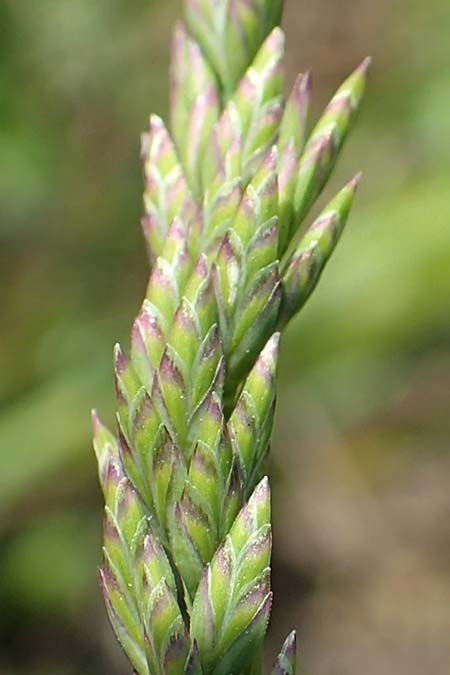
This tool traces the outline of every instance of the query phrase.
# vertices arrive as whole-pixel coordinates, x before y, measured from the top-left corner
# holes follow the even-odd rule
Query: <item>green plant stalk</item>
[[[351,180],[306,231],[302,225],[329,178],[361,102],[368,64],[366,59],[339,89],[315,127],[309,132],[310,75],[299,76],[288,99],[284,99],[282,0],[184,0],[184,20],[175,29],[171,73],[171,134],[161,119],[153,115],[142,141],[145,183],[143,229],[152,269],[144,303],[133,325],[129,357],[117,345],[114,360],[117,405],[117,433],[109,432],[94,412],[94,444],[105,503],[103,563],[99,575],[108,613],[117,637],[137,674],[257,675],[262,672],[262,647],[272,604],[270,584],[271,535],[269,482],[263,475],[275,411],[276,370],[281,331],[310,296],[345,226],[359,178]],[[284,644],[271,673],[278,675],[295,674],[295,636],[293,632]]]

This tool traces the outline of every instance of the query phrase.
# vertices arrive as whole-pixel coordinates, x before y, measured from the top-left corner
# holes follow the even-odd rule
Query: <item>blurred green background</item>
[[[338,0],[286,0],[289,80],[298,70],[313,69],[316,115],[340,82],[367,53],[375,58],[364,110],[327,193],[328,197],[360,168],[365,177],[350,224],[316,294],[285,335],[272,462],[275,532],[274,587],[276,600],[267,653],[269,661],[292,624],[298,628],[304,671],[315,675],[447,674],[450,669],[450,13],[449,0]],[[97,584],[102,506],[91,445],[89,411],[95,404],[107,421],[113,421],[111,350],[115,340],[127,341],[129,328],[143,296],[148,270],[139,226],[142,184],[138,140],[151,111],[167,114],[170,33],[181,2],[176,0],[5,0],[0,5],[0,272],[1,299],[0,402],[0,675],[123,675],[129,671],[110,633]]]

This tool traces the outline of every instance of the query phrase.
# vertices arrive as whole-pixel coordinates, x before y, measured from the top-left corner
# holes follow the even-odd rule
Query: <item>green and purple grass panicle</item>
[[[300,74],[284,100],[284,35],[279,25],[283,0],[184,0],[184,21],[175,28],[171,73],[171,130],[154,114],[141,140],[145,187],[142,226],[152,270],[143,304],[133,325],[129,357],[119,345],[114,351],[117,427],[115,435],[93,414],[94,444],[105,502],[104,559],[100,575],[107,610],[115,632],[137,675],[258,675],[263,672],[262,647],[271,609],[270,570],[271,540],[269,483],[263,477],[274,417],[280,331],[306,303],[337,243],[348,218],[359,176],[346,185],[306,230],[302,225],[326,184],[361,103],[369,62],[367,58],[338,90],[313,130],[309,131],[311,76]],[[296,666],[295,632],[286,641],[271,672],[275,675],[294,675]]]

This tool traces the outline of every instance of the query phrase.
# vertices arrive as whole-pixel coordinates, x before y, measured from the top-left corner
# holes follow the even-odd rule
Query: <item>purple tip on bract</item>
[[[359,66],[357,70],[363,74],[366,74],[372,62],[372,57],[368,56],[362,62]]]
[[[244,99],[250,102],[256,100],[258,90],[258,86],[257,81],[255,81],[251,72],[243,78],[239,86],[239,95]]]
[[[299,84],[299,91],[301,91],[310,95],[312,91],[312,75],[311,71],[307,70],[304,74],[301,75],[301,81]]]
[[[266,570],[258,579],[254,579],[256,582],[243,596],[238,603],[237,610],[241,609],[252,610],[253,607],[255,611],[260,607],[262,602],[266,599],[270,591],[270,571]]]
[[[296,649],[296,632],[294,629],[288,636],[283,646],[283,650],[289,660],[291,660],[294,655],[295,657]]]
[[[144,301],[141,311],[135,322],[139,327],[145,336],[161,340],[162,338],[162,331],[159,323],[157,314],[152,305],[148,301]]]
[[[310,164],[315,164],[320,167],[326,154],[330,149],[333,143],[333,132],[330,130],[314,138],[309,142],[307,147],[308,153],[304,155],[304,159],[300,164],[300,170],[303,166],[307,166]]]
[[[285,35],[283,30],[278,26],[276,26],[269,35],[264,43],[263,47],[266,46],[271,49],[274,53],[278,53],[284,49],[285,39]]]
[[[110,512],[106,510],[103,524],[103,528],[105,545],[109,547],[115,544],[121,540],[121,536],[119,530],[118,532],[117,526],[111,517]]]
[[[103,427],[103,425],[99,417],[96,409],[91,409],[91,414],[92,426],[94,434],[98,433]]]
[[[257,507],[265,505],[270,498],[270,489],[269,480],[266,475],[260,482],[255,489],[249,501],[249,505],[251,504]]]
[[[296,632],[292,631],[286,639],[271,673],[271,675],[295,675],[296,669]]]
[[[102,550],[103,551],[102,560],[102,565],[100,569],[102,576],[102,580],[108,592],[113,592],[118,590],[119,586],[118,579],[112,565],[110,556],[105,546],[104,546]]]
[[[190,336],[194,334],[195,336],[196,326],[196,318],[194,313],[190,305],[187,300],[183,298],[176,312],[174,320],[174,324],[179,327],[184,334],[184,336],[188,335]]]
[[[175,216],[175,217],[169,229],[168,238],[176,244],[181,245],[185,244],[186,238],[186,226],[179,216]]]
[[[205,400],[207,412],[208,417],[214,421],[218,426],[221,426],[223,416],[220,397],[217,395],[216,391],[211,391]]]
[[[231,553],[229,549],[229,546],[226,541],[225,544],[218,550],[214,560],[213,565],[214,572],[219,573],[223,577],[231,580],[233,566]]]
[[[253,619],[252,624],[263,624],[267,629],[267,624],[268,624],[272,607],[273,599],[273,592],[268,593],[261,606],[258,612]]]
[[[339,216],[334,210],[332,212],[320,217],[315,221],[313,223],[308,230],[308,233],[319,233],[323,232],[329,228],[333,228],[334,227]]]
[[[170,354],[170,350],[167,346],[162,356],[161,363],[159,369],[159,374],[162,382],[167,382],[176,386],[180,388],[184,388],[184,384],[183,379],[181,373]]]
[[[116,372],[119,376],[123,374],[127,368],[129,364],[128,359],[125,354],[122,350],[121,345],[117,343],[114,348],[114,359]]]
[[[112,487],[117,488],[119,484],[124,477],[124,473],[120,462],[113,458],[111,458],[108,463],[107,476],[107,484],[108,488]]]
[[[348,188],[353,189],[351,190],[356,191],[362,178],[363,174],[364,173],[360,172],[348,183]]]
[[[147,357],[147,352],[142,330],[141,329],[141,324],[139,320],[140,319],[136,319],[132,326],[131,337],[131,348],[132,354],[139,354],[146,359]]]
[[[225,264],[229,264],[236,260],[236,255],[234,247],[232,243],[230,230],[227,232],[223,239],[219,250],[218,259],[222,259]],[[250,211],[250,209],[249,203],[252,201],[244,197],[241,203],[241,208],[247,213],[247,207]],[[250,212],[253,213],[253,210]]]
[[[99,576],[100,586],[105,599],[108,605],[110,602],[109,593],[117,589],[117,584],[115,579],[112,573],[109,565],[105,561],[103,565],[99,570]]]
[[[209,269],[208,258],[203,252],[199,257],[195,270],[196,275],[201,279],[206,279],[209,273]]]
[[[169,298],[176,293],[173,277],[170,274],[170,270],[168,271],[165,265],[165,261],[158,257],[156,265],[153,270],[150,279],[149,285],[148,287],[149,291],[154,287],[166,291]]]
[[[279,352],[280,342],[280,332],[275,332],[266,344],[258,359],[257,363],[265,372],[274,373]]]
[[[298,110],[300,114],[304,114],[307,109],[309,99],[310,99],[312,88],[312,77],[310,71],[305,72],[307,73],[300,73],[297,77],[294,84],[292,95]]]
[[[155,559],[157,552],[155,545],[154,537],[149,534],[147,534],[144,539],[143,548],[143,553],[144,561],[147,565],[151,565],[151,564]]]
[[[164,127],[164,123],[162,119],[159,115],[153,113],[150,116],[149,128],[151,133],[154,134],[163,129]]]
[[[276,176],[276,168],[278,160],[278,150],[276,145],[272,145],[264,160],[263,166],[266,171],[271,175]]]

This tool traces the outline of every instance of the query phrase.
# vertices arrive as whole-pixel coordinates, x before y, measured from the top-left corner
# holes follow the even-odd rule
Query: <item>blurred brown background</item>
[[[445,675],[450,672],[450,18],[449,0],[338,0],[287,0],[288,66],[291,80],[297,70],[313,69],[317,115],[341,80],[368,53],[375,59],[364,109],[327,195],[362,168],[365,177],[349,227],[311,302],[286,333],[280,376],[280,394],[272,457],[275,533],[274,588],[276,597],[267,656],[270,661],[291,626],[298,627],[303,668],[312,675]],[[141,191],[139,135],[151,110],[166,115],[170,34],[181,3],[172,0],[5,0],[0,5],[0,268],[1,327],[0,364],[0,675],[125,675],[128,671],[108,627],[96,579],[101,539],[101,500],[90,442],[89,409],[95,404],[109,422],[113,419],[111,348],[116,339],[125,342],[149,274],[140,233]]]

